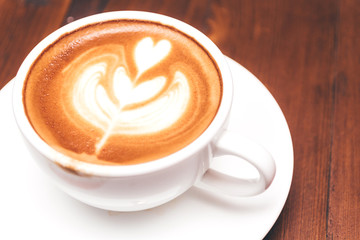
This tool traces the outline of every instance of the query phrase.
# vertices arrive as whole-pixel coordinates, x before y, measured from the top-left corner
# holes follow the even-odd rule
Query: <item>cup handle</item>
[[[269,187],[273,180],[276,172],[276,167],[275,162],[272,156],[265,148],[249,139],[240,136],[236,133],[228,130],[226,130],[214,141],[213,141],[211,146],[213,150],[214,157],[229,155],[237,157],[245,160],[256,168],[259,174],[259,179],[242,179],[231,176],[228,175],[215,170],[210,167],[205,173],[200,181],[200,186],[205,184],[208,188],[210,187],[227,194],[227,195],[243,197],[257,195],[265,191]]]

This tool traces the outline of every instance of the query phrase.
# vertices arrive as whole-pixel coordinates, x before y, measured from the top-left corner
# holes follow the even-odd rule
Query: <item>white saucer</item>
[[[272,227],[279,215],[285,203],[291,184],[293,169],[293,152],[291,136],[285,119],[277,103],[265,87],[250,73],[244,68],[229,58],[229,63],[234,76],[235,94],[233,108],[228,128],[255,140],[265,146],[271,153],[275,159],[277,167],[276,177],[268,190],[262,194],[252,198],[231,198],[215,193],[209,193],[195,187],[176,199],[162,206],[149,210],[131,213],[108,212],[85,205],[69,197],[52,185],[30,157],[23,143],[14,120],[11,107],[11,101],[12,81],[0,91],[0,224],[1,228],[0,239],[129,239],[164,239],[169,240],[182,239],[262,239]]]

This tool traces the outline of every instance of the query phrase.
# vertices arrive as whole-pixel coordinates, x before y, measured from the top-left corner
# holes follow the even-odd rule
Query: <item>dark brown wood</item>
[[[65,17],[63,19],[62,25],[64,25],[80,18],[99,13],[103,12],[105,7],[106,7],[108,1],[98,0],[94,0],[90,1],[86,0],[77,0],[75,1],[71,1],[71,3],[69,7]]]
[[[337,16],[338,16],[336,42],[337,46],[335,54],[334,79],[333,87],[334,95],[334,114],[333,118],[331,150],[328,204],[328,239],[360,239],[360,129],[359,125],[360,121],[360,43],[360,6],[358,1],[339,1]]]
[[[16,0],[14,1],[0,0],[0,37],[0,89],[15,76],[20,64],[32,48],[42,39],[53,31],[60,27],[67,9],[70,2],[69,0],[30,0],[24,1]]]
[[[0,89],[15,75],[26,54],[45,36],[62,25],[79,18],[99,12],[118,10],[140,10],[160,13],[180,19],[192,25],[210,37],[226,55],[237,61],[258,77],[276,98],[286,117],[292,134],[295,154],[293,182],[287,202],[278,220],[265,239],[360,239],[360,148],[360,59],[360,3],[356,0],[302,0],[298,1],[278,0],[261,1],[231,0],[189,0],[185,1],[173,0],[166,1],[148,0],[106,0],[73,1],[37,0],[0,0]]]

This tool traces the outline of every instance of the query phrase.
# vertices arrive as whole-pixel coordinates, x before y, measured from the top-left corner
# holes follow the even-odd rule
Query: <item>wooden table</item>
[[[81,0],[77,1],[63,0],[0,0],[0,89],[13,78],[24,57],[39,41],[54,30],[71,21],[95,13],[116,10],[142,10],[162,13],[182,20],[194,26],[210,37],[226,55],[237,61],[258,77],[276,98],[286,117],[292,134],[294,147],[294,176],[288,199],[282,213],[265,239],[360,239],[360,76],[360,2],[356,0],[302,0],[298,1],[278,0],[258,1],[246,0],[220,0],[120,1]]]

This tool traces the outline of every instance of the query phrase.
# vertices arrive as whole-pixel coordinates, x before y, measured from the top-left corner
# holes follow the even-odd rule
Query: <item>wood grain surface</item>
[[[142,10],[160,13],[177,18],[194,26],[211,38],[225,54],[241,64],[259,78],[274,96],[282,109],[290,127],[294,146],[294,176],[288,199],[280,216],[265,239],[360,239],[360,59],[360,2],[356,0],[301,0],[297,1],[281,0],[171,0],[167,1],[113,0],[104,1],[96,0],[0,0],[0,89],[13,78],[26,55],[42,38],[63,25],[79,18],[96,13],[117,10]]]

